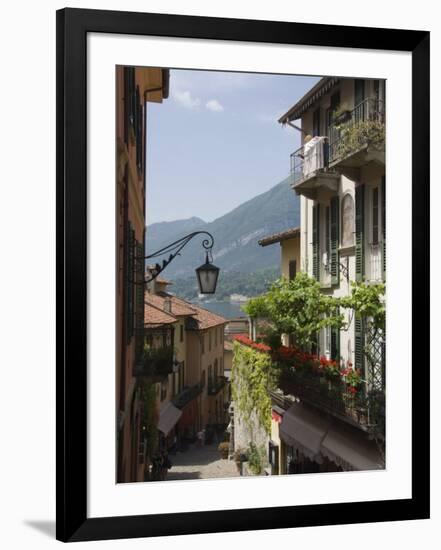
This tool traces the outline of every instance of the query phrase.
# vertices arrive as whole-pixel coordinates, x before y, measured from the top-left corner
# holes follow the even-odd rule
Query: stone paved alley
[[[172,468],[168,471],[167,480],[201,479],[208,478],[221,478],[240,477],[234,460],[221,459],[219,451],[217,450],[218,444],[213,442],[212,444],[201,446],[193,445],[185,452],[179,452],[175,455],[169,455],[170,460],[173,464]]]

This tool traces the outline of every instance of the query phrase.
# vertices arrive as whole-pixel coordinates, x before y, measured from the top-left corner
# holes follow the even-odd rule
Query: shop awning
[[[182,414],[182,411],[174,406],[170,401],[160,412],[158,424],[157,428],[165,435],[169,435],[168,434],[176,424]]]
[[[320,452],[322,442],[326,435],[330,425],[329,419],[325,416],[319,413],[306,408],[302,403],[295,403],[284,413],[282,421],[279,426],[279,433],[282,440],[287,444],[297,449],[312,460],[320,461]]]
[[[321,451],[323,455],[327,457],[345,470],[372,470],[384,468],[384,461],[374,441],[367,439],[367,435],[360,432],[354,429],[334,424],[329,430],[321,445]]]

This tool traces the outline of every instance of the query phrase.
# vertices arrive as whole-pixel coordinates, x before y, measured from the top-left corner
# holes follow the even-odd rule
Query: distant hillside
[[[169,222],[163,222],[155,223],[149,226],[147,232],[147,243],[148,251],[151,252],[155,251],[172,242],[182,236],[192,232],[201,226],[206,225],[205,221],[197,217],[192,217],[188,219],[177,220]]]
[[[267,235],[300,225],[300,201],[290,187],[288,178],[268,191],[255,197],[210,223],[205,223],[197,218],[172,222],[153,224],[147,228],[146,238],[147,253],[156,250],[194,230],[206,230],[213,234],[215,241],[213,252],[213,262],[225,272],[249,273],[266,268],[280,266],[280,246],[276,244],[262,248],[257,241]],[[204,261],[204,253],[201,244],[203,237],[196,237],[184,249],[181,256],[176,258],[167,268],[164,273],[170,279],[185,278],[194,274],[194,269]],[[191,222],[185,226],[182,222]]]
[[[232,294],[238,294],[250,297],[254,297],[266,292],[270,286],[280,275],[280,270],[278,266],[257,270],[251,273],[228,272],[222,271],[219,276],[216,292],[215,296],[216,300],[228,300]],[[170,292],[190,301],[197,300],[199,292],[198,288],[197,279],[193,273],[190,277],[173,279],[173,284],[169,289]]]

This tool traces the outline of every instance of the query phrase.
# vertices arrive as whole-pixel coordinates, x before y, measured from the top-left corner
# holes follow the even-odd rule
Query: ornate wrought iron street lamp
[[[206,254],[206,259],[205,263],[200,266],[196,269],[200,293],[205,294],[214,294],[216,289],[217,281],[219,273],[219,268],[212,264],[209,260],[208,250]]]
[[[149,276],[145,279],[144,283],[148,283],[157,278],[159,274],[163,271],[188,243],[197,235],[205,234],[209,238],[202,240],[202,245],[206,251],[206,259],[205,263],[198,267],[196,270],[200,294],[213,294],[215,293],[219,272],[219,268],[212,264],[212,250],[214,243],[214,238],[208,231],[195,231],[168,245],[157,251],[142,258],[136,258],[145,260],[156,258],[164,255],[170,253],[168,258],[163,260],[161,264],[157,263],[153,267],[149,269]]]

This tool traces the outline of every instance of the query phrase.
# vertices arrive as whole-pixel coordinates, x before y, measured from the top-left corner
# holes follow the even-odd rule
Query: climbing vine
[[[232,395],[235,403],[249,429],[252,430],[252,419],[255,414],[260,425],[269,433],[271,426],[271,398],[268,391],[275,388],[277,379],[276,370],[273,365],[272,359],[269,354],[235,342],[234,344],[232,378]]]
[[[158,420],[158,413],[156,405],[156,401],[155,388],[153,384],[143,383],[140,387],[140,399],[142,404],[141,415],[141,423],[142,437],[145,437],[146,441],[146,451],[148,456],[151,457],[157,448],[158,442],[158,431],[156,427]]]
[[[341,328],[344,321],[343,317],[338,311],[338,305],[332,297],[324,295],[321,291],[320,283],[305,273],[298,273],[295,279],[289,280],[282,278],[273,283],[269,291],[265,294],[250,300],[244,308],[250,317],[257,317],[264,316],[273,326],[279,337],[271,341],[280,341],[280,334],[292,334],[296,344],[302,347],[312,343],[318,331],[323,328],[328,327]]]

